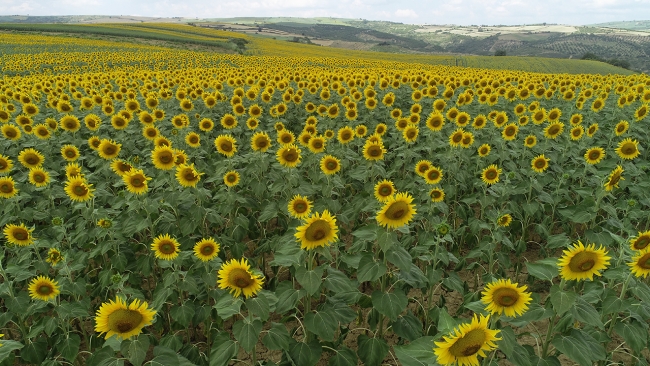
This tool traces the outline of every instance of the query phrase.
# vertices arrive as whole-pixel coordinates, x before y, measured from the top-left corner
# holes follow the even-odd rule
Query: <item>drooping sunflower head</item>
[[[169,234],[162,234],[156,237],[151,245],[151,250],[154,251],[155,257],[164,260],[172,260],[179,256],[180,249],[180,245],[176,239],[169,236]]]
[[[394,229],[408,224],[412,219],[416,213],[416,209],[414,204],[412,204],[413,198],[409,193],[402,192],[388,198],[384,203],[384,205],[377,214],[376,219],[379,224],[390,229]]]
[[[627,138],[619,142],[616,152],[622,159],[631,160],[639,156],[640,152],[638,148],[638,144],[639,144],[637,140],[633,140],[629,138]]]
[[[614,188],[618,188],[618,186],[621,180],[625,180],[624,179],[621,174],[625,171],[624,170],[619,164],[610,174],[607,181],[604,185],[604,187],[606,191],[610,191],[614,189]]]
[[[549,163],[550,159],[546,158],[544,154],[542,154],[532,159],[531,164],[532,169],[536,172],[539,173],[543,173],[549,167]]]
[[[96,313],[95,322],[95,331],[102,333],[106,333],[105,339],[115,336],[122,339],[128,339],[141,333],[143,327],[151,324],[156,314],[156,311],[148,307],[148,303],[135,299],[131,304],[127,305],[126,301],[117,296],[115,301],[111,300],[102,304]]]
[[[514,317],[522,315],[527,311],[528,305],[532,300],[531,293],[526,292],[527,286],[519,286],[508,279],[501,279],[487,285],[482,293],[482,302],[486,304],[486,310],[493,314],[504,314],[510,317]]]
[[[649,247],[650,245],[650,231],[646,231],[644,232],[639,232],[638,235],[629,239],[630,247],[633,251],[639,250],[643,250]]]
[[[35,238],[31,234],[34,229],[30,229],[25,226],[23,222],[19,225],[11,224],[7,224],[4,229],[3,232],[6,241],[11,244],[21,246],[26,246],[30,245],[34,242]]]
[[[247,298],[254,296],[261,290],[264,282],[264,276],[253,273],[250,269],[248,261],[243,257],[240,262],[234,259],[224,263],[218,273],[219,277],[218,282],[219,288],[229,290],[234,297],[240,297],[242,294]]]
[[[60,292],[58,285],[58,282],[53,280],[48,277],[43,276],[39,276],[32,280],[29,285],[29,293],[31,298],[44,301],[48,301],[55,298]]]
[[[566,280],[583,280],[588,279],[593,280],[593,275],[600,275],[600,271],[605,269],[609,266],[611,257],[609,257],[606,249],[601,246],[596,250],[595,244],[589,244],[586,247],[580,241],[567,250],[563,251],[564,255],[558,260],[558,266],[560,270],[560,276]]]
[[[194,253],[197,258],[204,262],[210,261],[218,256],[220,248],[220,245],[212,238],[203,238],[194,245],[193,249]]]
[[[299,226],[294,236],[301,244],[301,249],[310,250],[325,246],[338,240],[338,228],[336,224],[336,218],[330,214],[328,210],[324,210],[322,214],[316,213],[313,214],[306,219],[303,225]]]
[[[479,365],[478,356],[485,357],[487,352],[491,351],[497,348],[495,341],[501,338],[497,338],[500,330],[492,330],[488,328],[489,316],[486,317],[482,315],[479,317],[475,314],[472,319],[471,323],[458,326],[447,336],[443,336],[443,341],[435,342],[434,354],[437,356],[437,362],[442,365],[452,365],[456,363],[460,365]]]
[[[491,185],[496,183],[499,182],[499,177],[502,171],[502,169],[498,168],[498,166],[494,164],[492,164],[483,170],[481,176],[483,182],[488,185]]]

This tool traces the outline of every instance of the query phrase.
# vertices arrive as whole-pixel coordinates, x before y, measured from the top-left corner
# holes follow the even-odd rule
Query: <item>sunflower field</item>
[[[650,79],[647,75],[556,74],[424,64],[366,58],[216,54],[106,41],[77,40],[57,36],[3,34],[0,89],[0,365],[365,365],[648,365],[650,361],[650,190],[649,133]]]

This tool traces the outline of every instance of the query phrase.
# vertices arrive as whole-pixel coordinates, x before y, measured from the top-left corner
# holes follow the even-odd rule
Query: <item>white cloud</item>
[[[410,9],[399,9],[395,11],[395,16],[396,16],[400,18],[418,18],[418,15],[414,10]]]

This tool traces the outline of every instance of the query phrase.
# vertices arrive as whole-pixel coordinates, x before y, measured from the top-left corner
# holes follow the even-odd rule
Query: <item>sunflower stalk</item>
[[[631,271],[623,284],[619,298],[622,302],[624,300],[627,289],[628,286],[633,274]],[[610,337],[618,318],[617,313],[613,313],[611,321],[609,327],[607,331],[607,335]]]

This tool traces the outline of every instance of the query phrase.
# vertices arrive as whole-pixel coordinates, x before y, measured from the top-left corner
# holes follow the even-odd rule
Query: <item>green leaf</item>
[[[227,340],[221,343],[214,343],[210,353],[209,366],[227,366],[232,358],[236,356],[238,352],[238,344],[231,340]]]
[[[531,303],[528,310],[522,315],[518,317],[514,318],[503,316],[502,315],[501,320],[509,323],[517,327],[523,327],[529,324],[530,322],[539,321],[549,318],[554,314],[553,310],[542,307],[536,303]]]
[[[267,201],[264,203],[264,207],[259,216],[258,219],[259,222],[265,222],[275,217],[277,217],[278,213],[278,208],[276,203]]]
[[[311,332],[317,335],[322,339],[326,341],[333,341],[335,333],[338,328],[338,323],[334,317],[328,312],[319,312],[317,311],[306,314],[304,321],[305,327]]]
[[[222,295],[214,306],[217,311],[217,314],[224,320],[225,320],[236,314],[238,314],[243,303],[242,299],[232,297],[229,293]]]
[[[457,321],[448,314],[446,308],[441,308],[438,313],[438,318],[437,329],[439,333],[447,334],[452,332],[457,325]]]
[[[135,366],[140,366],[144,361],[150,345],[150,341],[148,335],[140,335],[135,339],[131,341],[126,341],[122,343],[121,347],[121,351],[123,355],[127,355],[129,362]]]
[[[613,292],[607,294],[607,295],[603,300],[602,306],[602,310],[604,315],[618,313],[623,305],[622,301],[617,294]]]
[[[378,234],[377,239],[377,243],[382,251],[385,253],[398,242],[397,237],[397,233],[393,231],[387,231],[382,229]]]
[[[527,262],[526,265],[529,274],[539,279],[551,281],[560,274],[557,265],[557,259],[553,258],[549,258],[538,261],[534,263]]]
[[[75,334],[71,334],[69,338],[64,338],[57,344],[56,349],[61,355],[63,357],[72,363],[73,363],[79,353],[79,349],[81,340],[79,335]]]
[[[396,345],[394,346],[395,354],[402,366],[422,366],[437,365],[437,359],[433,351],[434,341],[434,337],[426,336],[413,341],[410,344],[401,346]]]
[[[321,356],[322,348],[317,340],[313,340],[309,343],[299,342],[295,342],[291,345],[289,350],[289,354],[292,360],[295,365],[306,366],[315,366],[318,362]]]
[[[8,358],[12,351],[18,350],[24,347],[25,346],[21,343],[16,341],[10,340],[6,340],[2,339],[0,342],[1,344],[2,342],[2,346],[0,346],[0,362],[1,362]]]
[[[502,351],[511,362],[516,365],[527,366],[532,366],[531,360],[526,349],[522,345],[518,344],[516,336],[511,327],[503,327],[500,332],[501,340],[497,341],[498,349]]]
[[[366,366],[379,366],[388,353],[389,347],[384,339],[370,338],[362,333],[357,339],[358,345],[358,350],[357,352],[359,357]]]
[[[395,245],[389,249],[386,253],[386,257],[388,261],[396,266],[403,271],[408,271],[412,265],[412,258],[410,254],[401,246]]]
[[[283,314],[288,311],[296,308],[296,304],[302,297],[300,291],[293,289],[288,289],[279,294],[278,299],[276,306],[275,312],[279,314]]]
[[[248,321],[248,319],[243,319],[238,321],[233,324],[233,333],[236,339],[240,344],[244,350],[250,353],[253,349],[258,341],[258,337],[263,327],[262,323],[259,319],[255,319],[251,322]]]
[[[462,294],[464,293],[464,282],[457,273],[453,272],[449,272],[451,273],[448,273],[448,277],[442,280],[442,284],[447,288],[451,290],[454,290]]]
[[[580,321],[589,325],[595,326],[601,329],[604,329],[604,325],[600,318],[600,315],[596,309],[592,305],[588,303],[582,298],[578,298],[575,303],[575,304],[571,309],[571,313],[573,317]]]
[[[155,366],[181,365],[180,359],[176,352],[170,349],[160,346],[156,346],[154,349],[154,354],[155,356],[152,360],[148,362],[148,365]]]
[[[254,315],[260,317],[262,321],[266,321],[269,317],[270,313],[270,306],[268,301],[266,297],[261,292],[257,297],[252,297],[246,300],[246,309]]]
[[[271,328],[267,332],[267,333],[262,339],[263,344],[268,348],[272,350],[289,350],[289,345],[290,335],[284,324],[278,323],[272,323]]]
[[[352,231],[352,235],[357,238],[364,241],[375,241],[377,238],[377,231],[381,228],[375,224],[372,224],[361,227],[353,232]]]
[[[342,272],[332,267],[327,267],[327,275],[324,282],[325,287],[329,290],[335,293],[346,292],[351,292],[356,291],[358,292],[357,288],[349,278]]]
[[[373,307],[382,314],[394,321],[396,320],[398,315],[405,309],[408,303],[408,299],[404,293],[400,290],[396,289],[391,293],[386,293],[379,291],[374,291],[372,294],[372,299]]]
[[[595,360],[604,360],[606,357],[605,351],[601,344],[585,333],[579,330],[573,329],[569,335],[559,334],[551,341],[554,347],[571,359],[583,366],[591,366]]]
[[[561,234],[551,235],[545,240],[547,240],[546,247],[550,249],[562,248],[566,248],[571,242],[571,239],[565,234],[567,233],[559,233]]]
[[[392,324],[392,329],[397,335],[410,341],[413,341],[423,336],[423,327],[422,322],[409,311],[405,316],[399,316],[397,320]]]
[[[48,353],[48,348],[46,340],[42,338],[40,338],[28,344],[21,350],[20,355],[21,359],[31,364],[40,364],[45,358]]]
[[[356,366],[358,362],[358,358],[355,352],[347,347],[342,347],[337,350],[335,355],[330,358],[328,362],[328,366]]]
[[[373,255],[367,253],[364,254],[359,263],[359,267],[357,273],[357,279],[360,283],[367,281],[374,281],[387,272],[387,267],[381,262],[375,261]]]
[[[561,290],[559,285],[552,285],[550,292],[550,300],[553,307],[557,314],[561,316],[566,312],[571,309],[575,302],[578,295],[574,292],[566,292]]]
[[[179,306],[175,306],[171,308],[170,314],[173,319],[184,327],[188,327],[195,313],[195,310],[191,302],[186,301]]]
[[[60,317],[65,319],[70,318],[84,318],[89,316],[90,308],[90,299],[83,299],[72,303],[63,302],[56,308],[58,313]]]
[[[623,337],[625,341],[632,349],[637,355],[647,346],[647,340],[648,334],[647,325],[645,328],[639,321],[632,320],[628,322],[620,322],[614,325],[614,329],[616,333]]]
[[[303,267],[299,267],[296,271],[296,278],[299,284],[306,290],[308,294],[313,295],[317,293],[321,286],[324,269],[323,267],[319,267],[314,270],[308,271]]]
[[[115,351],[110,346],[105,346],[98,351],[93,352],[91,356],[86,360],[86,366],[102,366],[113,365],[115,366],[124,364],[124,362],[119,363],[119,360],[115,356]]]

